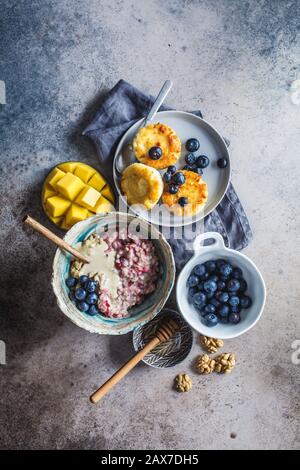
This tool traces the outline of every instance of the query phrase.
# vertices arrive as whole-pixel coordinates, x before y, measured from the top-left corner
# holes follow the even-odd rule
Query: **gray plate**
[[[184,156],[188,153],[185,148],[185,143],[189,138],[194,137],[198,139],[200,143],[200,148],[196,155],[204,154],[208,156],[210,160],[210,165],[204,170],[203,179],[208,185],[208,200],[203,211],[199,212],[196,216],[190,217],[170,216],[169,210],[162,205],[159,212],[157,205],[153,210],[131,209],[134,213],[139,215],[148,221],[156,225],[171,226],[178,226],[187,225],[202,219],[212,211],[221,201],[227,189],[230,179],[230,159],[228,149],[223,138],[212,125],[201,118],[192,114],[181,111],[165,111],[157,113],[153,122],[162,122],[174,129],[181,141],[182,145],[182,149],[181,156],[177,163],[177,168],[182,168],[185,164]],[[120,175],[116,169],[124,166],[122,162],[127,162],[128,146],[132,141],[142,121],[141,120],[128,129],[122,138],[117,148],[115,155],[113,169],[115,185],[126,206],[126,202],[122,195],[120,185]],[[229,163],[226,169],[219,169],[217,165],[217,160],[222,156],[227,157]],[[136,160],[132,154],[132,163]],[[166,170],[161,170],[162,175]]]
[[[193,335],[192,330],[179,313],[170,309],[163,309],[158,316],[146,324],[135,329],[133,333],[133,345],[136,352],[141,349],[152,339],[160,321],[164,318],[173,317],[180,325],[180,329],[170,340],[158,345],[149,353],[144,357],[143,362],[153,367],[160,368],[165,368],[175,366],[184,360],[190,352],[193,344]]]

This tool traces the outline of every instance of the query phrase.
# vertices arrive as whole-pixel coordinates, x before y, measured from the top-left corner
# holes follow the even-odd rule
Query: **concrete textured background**
[[[0,407],[0,447],[22,449],[60,448],[131,449],[237,449],[295,449],[300,447],[299,402],[300,367],[291,362],[292,342],[300,338],[299,279],[300,258],[299,167],[300,106],[292,103],[291,84],[300,77],[299,23],[300,1],[176,0],[118,0],[57,0],[43,1],[1,0],[1,30],[0,79],[6,83],[7,104],[0,107],[1,196],[1,298],[0,339],[7,343],[7,365],[0,365],[1,402]],[[238,365],[232,375],[204,377],[193,374],[192,361],[200,349],[196,339],[193,351],[184,363],[174,369],[161,371],[140,365],[96,407],[89,404],[88,394],[112,373],[131,353],[131,334],[121,338],[91,335],[75,326],[59,312],[49,284],[54,247],[22,227],[21,218],[26,212],[50,226],[42,213],[39,200],[42,181],[51,167],[64,159],[81,160],[102,169],[91,143],[79,133],[94,113],[103,96],[121,77],[154,95],[167,77],[175,82],[167,103],[179,109],[202,109],[205,118],[231,140],[234,184],[248,214],[254,233],[254,241],[245,251],[261,268],[268,288],[268,299],[264,314],[259,324],[245,336],[226,342],[226,349],[237,352]],[[180,371],[190,372],[194,384],[192,392],[181,395],[172,390],[173,377]]]

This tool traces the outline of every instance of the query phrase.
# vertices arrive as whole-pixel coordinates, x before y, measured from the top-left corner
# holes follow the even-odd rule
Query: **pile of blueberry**
[[[219,322],[236,324],[240,322],[240,313],[242,309],[246,309],[250,307],[252,303],[251,298],[246,294],[247,288],[247,283],[244,278],[242,270],[238,267],[234,267],[227,261],[223,259],[208,260],[202,264],[197,264],[192,271],[187,281],[188,289],[188,296],[189,300],[200,313],[206,326],[212,327],[218,324]]]
[[[66,278],[66,285],[70,288],[69,297],[71,301],[75,302],[76,306],[79,310],[92,316],[93,316],[99,313],[97,306],[98,302],[98,283],[87,276],[83,275],[78,278],[70,277]]]
[[[209,158],[205,155],[200,155],[198,156],[194,154],[197,152],[200,146],[200,144],[198,140],[194,138],[189,138],[186,143],[186,148],[189,153],[185,157],[186,164],[182,169],[195,172],[201,175],[203,174],[203,170],[208,166],[210,162]],[[223,157],[217,160],[217,165],[221,168],[226,168],[228,163],[227,158]]]
[[[180,186],[184,184],[186,179],[183,173],[177,170],[175,165],[170,165],[167,169],[163,176],[163,181],[167,184],[168,188],[168,192],[171,194],[176,194],[178,191]],[[188,204],[188,199],[185,197],[180,197],[178,201],[181,206],[184,206]]]

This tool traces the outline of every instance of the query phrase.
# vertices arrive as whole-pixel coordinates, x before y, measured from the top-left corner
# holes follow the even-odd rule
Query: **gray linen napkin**
[[[89,136],[96,146],[101,161],[104,165],[105,176],[112,180],[112,165],[114,152],[119,140],[126,130],[149,112],[154,100],[153,96],[146,95],[124,80],[120,80],[107,95],[91,123],[83,130],[83,135]],[[223,237],[226,245],[234,249],[240,250],[247,246],[253,237],[249,222],[238,197],[231,183],[225,195],[215,210],[204,219],[204,231],[218,231]],[[177,239],[175,233],[176,229],[172,229],[169,241],[173,250],[177,268],[180,269],[192,255],[192,240],[199,232],[203,231],[203,222],[192,224],[184,228],[183,237]],[[202,117],[199,110],[192,113]],[[172,109],[162,105],[161,110]],[[227,146],[231,143],[225,139]]]

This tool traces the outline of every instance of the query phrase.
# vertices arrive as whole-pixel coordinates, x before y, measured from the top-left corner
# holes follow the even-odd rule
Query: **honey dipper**
[[[166,341],[170,339],[180,328],[179,324],[174,320],[170,318],[164,321],[162,321],[155,333],[155,336],[139,351],[102,385],[90,396],[90,401],[95,404],[107,393],[129,372],[157,345]]]

